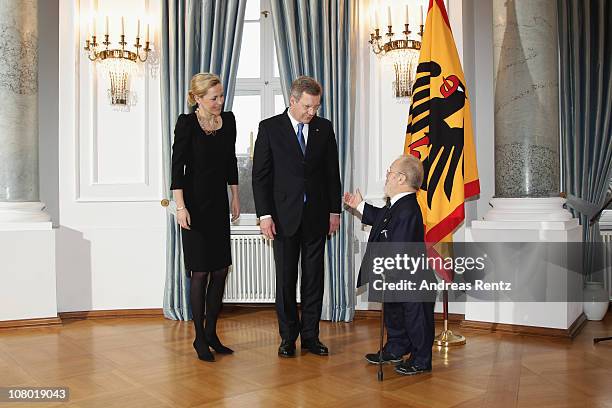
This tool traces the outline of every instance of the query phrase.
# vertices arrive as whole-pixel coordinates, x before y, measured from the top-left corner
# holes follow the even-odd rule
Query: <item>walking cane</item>
[[[380,325],[380,333],[379,356],[379,360],[378,371],[377,375],[378,381],[383,381],[384,377],[383,370],[383,352],[384,330],[384,304],[385,282],[385,275],[383,271],[382,275],[383,281],[383,286],[381,302]]]
[[[380,326],[380,333],[379,354],[379,358],[378,371],[377,375],[378,381],[383,381],[384,377],[383,368],[383,352],[384,330],[384,305],[385,283],[385,275],[384,270],[381,274],[383,281],[383,286],[381,300]],[[387,197],[386,204],[385,206],[388,212],[390,206],[390,199],[391,198]],[[386,238],[386,230],[384,230],[385,236]]]

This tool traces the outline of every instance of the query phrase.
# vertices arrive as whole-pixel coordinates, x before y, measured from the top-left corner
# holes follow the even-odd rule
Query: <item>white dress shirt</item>
[[[300,122],[292,117],[292,116],[289,110],[287,112],[293,128],[295,133],[297,139],[298,126]],[[308,140],[309,128],[309,124],[305,123],[304,124],[302,132],[304,137],[305,142],[305,146],[307,146]]]
[[[401,198],[410,194],[414,194],[414,192],[402,192],[404,193],[399,193],[393,196],[390,201],[391,207]],[[360,203],[356,209],[361,214],[363,214],[364,209],[365,205],[365,200]]]

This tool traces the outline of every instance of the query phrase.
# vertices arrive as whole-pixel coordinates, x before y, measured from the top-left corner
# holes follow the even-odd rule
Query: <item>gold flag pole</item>
[[[448,291],[444,289],[443,294],[443,307],[444,329],[440,334],[435,337],[435,344],[442,347],[447,347],[461,345],[466,345],[466,339],[463,335],[455,334],[448,328]]]

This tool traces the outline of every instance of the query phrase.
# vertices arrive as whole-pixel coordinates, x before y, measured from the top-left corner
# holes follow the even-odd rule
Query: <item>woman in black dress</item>
[[[215,74],[199,73],[191,79],[188,102],[191,106],[198,105],[194,113],[179,115],[176,125],[172,156],[172,181],[171,186],[177,206],[177,220],[181,227],[184,258],[187,272],[191,277],[190,300],[196,337],[193,344],[200,360],[215,361],[209,347],[221,354],[230,354],[234,351],[222,345],[216,333],[217,318],[220,313],[228,268],[232,264],[230,246],[230,206],[227,189],[229,184],[232,195],[231,206],[232,222],[239,217],[238,178],[237,162],[235,154],[236,128],[235,118],[232,112],[222,112],[224,100],[223,89],[220,79]],[[204,315],[204,303],[207,309]]]

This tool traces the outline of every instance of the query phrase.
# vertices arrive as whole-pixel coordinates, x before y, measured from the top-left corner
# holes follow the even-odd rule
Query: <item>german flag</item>
[[[428,244],[430,254],[437,255],[447,252],[448,245],[439,244],[452,242],[452,234],[465,218],[464,201],[480,192],[468,94],[462,69],[443,0],[430,0],[422,43],[406,133],[404,152],[415,156],[422,161],[425,172],[423,184],[417,195],[425,225],[425,240]],[[453,270],[437,271],[445,281],[453,281]]]

